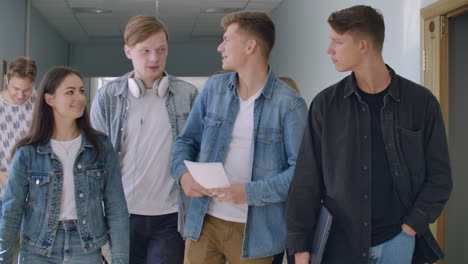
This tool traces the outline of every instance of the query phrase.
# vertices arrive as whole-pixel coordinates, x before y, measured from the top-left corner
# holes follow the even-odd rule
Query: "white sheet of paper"
[[[195,162],[184,160],[184,163],[194,179],[199,184],[205,188],[209,189],[212,188],[220,188],[229,187],[230,184],[224,169],[223,165],[219,162],[207,163]]]

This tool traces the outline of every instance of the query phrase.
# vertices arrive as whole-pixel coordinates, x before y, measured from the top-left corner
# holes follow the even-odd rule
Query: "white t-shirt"
[[[58,158],[62,165],[63,173],[63,182],[61,202],[60,208],[59,221],[68,220],[72,220],[77,219],[77,215],[75,199],[75,194],[74,175],[73,170],[78,151],[81,145],[82,139],[81,134],[80,136],[70,141],[59,141],[52,139],[50,141],[51,147],[53,152]]]
[[[252,141],[254,125],[254,109],[255,101],[260,95],[262,90],[259,90],[258,92],[246,100],[245,101],[240,98],[239,112],[238,113],[233,128],[231,139],[226,157],[223,163],[226,173],[231,184],[243,184],[251,181],[253,143]],[[234,222],[246,223],[247,219],[248,205],[244,204],[237,205],[232,203],[224,202],[218,202],[211,200],[207,213],[218,218]]]
[[[177,187],[174,180],[170,176],[170,165],[173,141],[171,127],[166,107],[167,96],[159,97],[153,89],[146,89],[144,96],[137,99],[129,93],[129,108],[124,141],[122,147],[122,180],[128,208],[131,214],[146,215],[162,215],[177,212],[178,208],[178,198]]]

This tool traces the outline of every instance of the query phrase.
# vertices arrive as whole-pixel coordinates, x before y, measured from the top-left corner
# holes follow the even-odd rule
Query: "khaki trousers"
[[[227,260],[231,264],[271,264],[273,260],[273,256],[253,259],[241,259],[242,246],[244,234],[245,224],[241,223],[226,221],[206,214],[204,221],[202,231],[198,241],[188,240],[187,238],[185,250],[184,264],[225,264]]]

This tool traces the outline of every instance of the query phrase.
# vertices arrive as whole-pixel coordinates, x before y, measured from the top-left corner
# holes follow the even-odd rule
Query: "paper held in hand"
[[[229,187],[230,185],[229,181],[226,174],[223,166],[221,162],[207,163],[195,162],[184,160],[184,163],[189,171],[196,182],[202,186],[207,189],[216,188],[222,188]]]

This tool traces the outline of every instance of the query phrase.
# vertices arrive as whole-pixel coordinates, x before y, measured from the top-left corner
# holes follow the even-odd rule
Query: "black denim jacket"
[[[371,167],[370,113],[368,107],[359,96],[354,75],[352,74],[323,91],[316,96],[310,106],[308,119],[287,203],[288,247],[291,253],[309,251],[309,242],[322,201],[328,207],[334,218],[323,260],[323,264],[367,263],[370,244]],[[381,111],[381,118],[384,144],[395,188],[407,211],[406,217],[401,220],[417,232],[413,263],[433,262],[444,256],[429,230],[429,224],[436,220],[449,197],[452,187],[450,163],[443,119],[438,101],[429,90],[396,74],[389,68],[392,78],[388,93],[384,98],[384,105]]]

